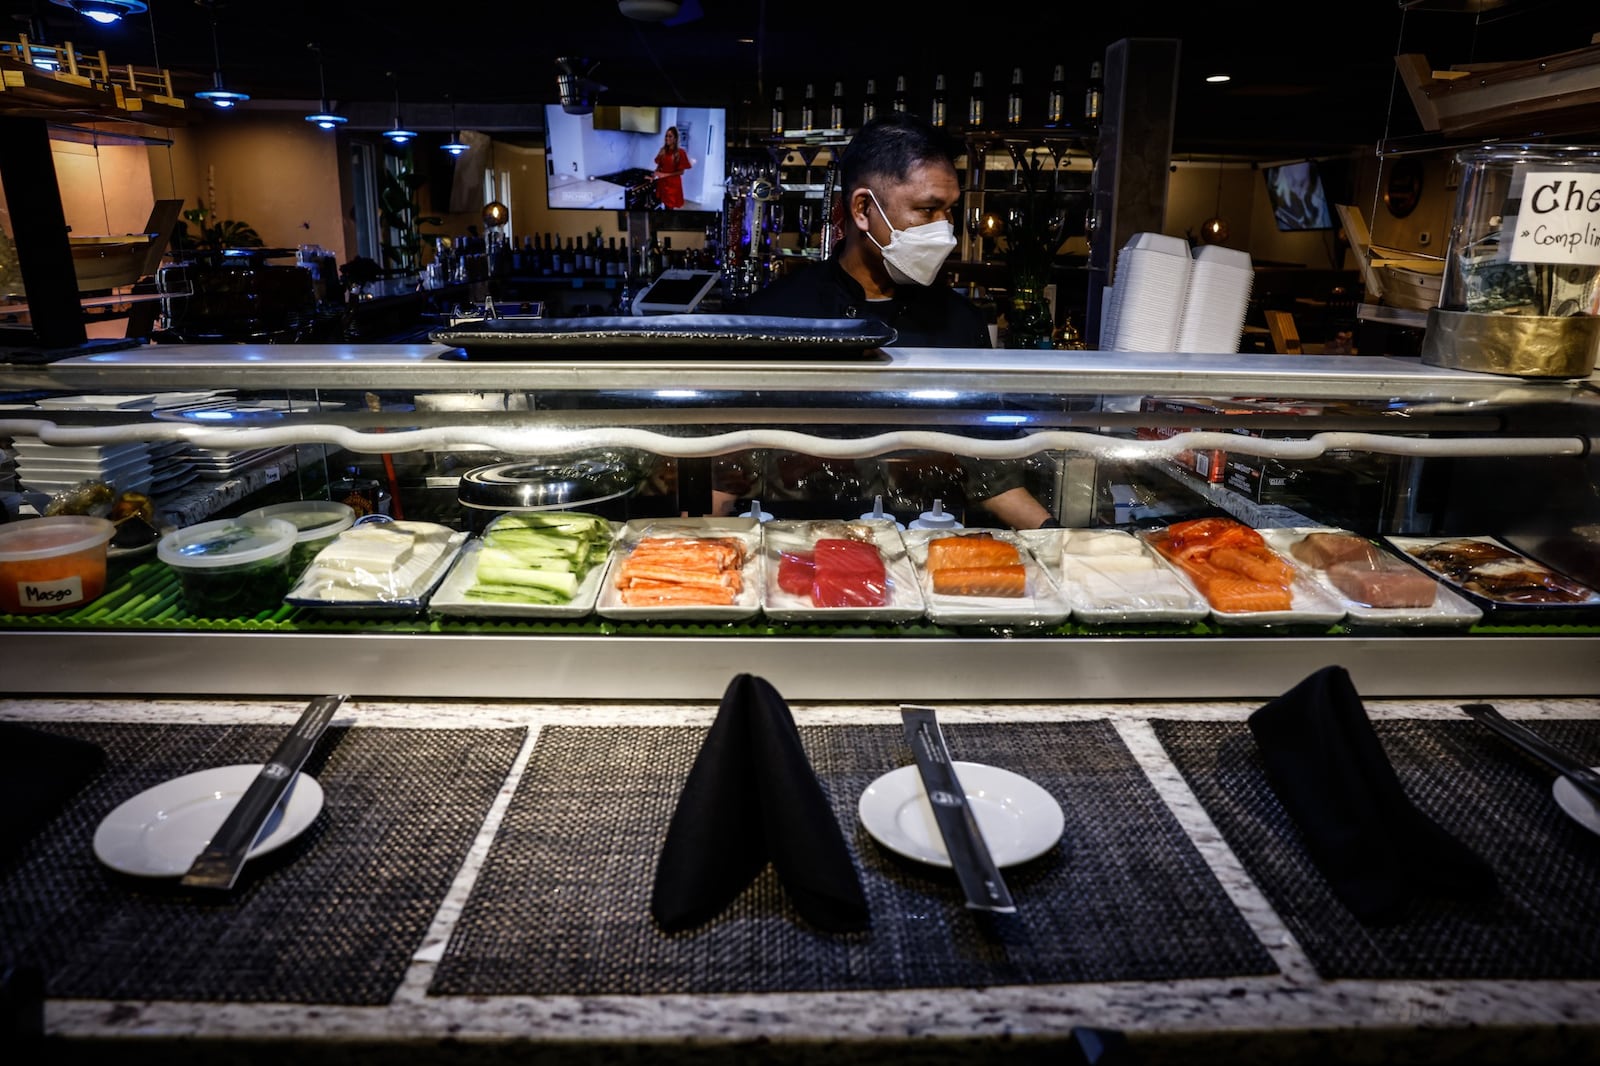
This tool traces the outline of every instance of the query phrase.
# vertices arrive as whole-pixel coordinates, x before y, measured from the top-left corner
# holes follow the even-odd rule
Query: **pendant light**
[[[332,111],[326,89],[324,64],[320,48],[314,42],[307,46],[317,58],[321,106],[318,112],[306,115],[305,120],[312,123],[325,130],[331,130],[348,122],[348,118]]]
[[[1218,175],[1216,208],[1214,215],[1203,222],[1201,229],[1202,239],[1208,244],[1218,244],[1228,239],[1229,229],[1226,220],[1220,215],[1220,204],[1222,195],[1223,163],[1219,156],[1218,163]]]
[[[218,43],[216,11],[218,0],[196,0],[210,10],[215,65],[213,75],[213,88],[194,93],[195,97],[222,109],[229,109],[250,99],[248,94],[227,89],[223,83],[220,59],[220,48]]]
[[[489,145],[491,157],[485,184],[492,191],[491,196],[482,209],[482,219],[486,226],[495,227],[503,225],[509,221],[510,213],[509,208],[497,198],[499,179],[495,158],[493,137],[489,136]]]
[[[469,150],[469,145],[462,142],[458,125],[456,119],[456,109],[453,99],[450,103],[452,123],[452,132],[449,140],[442,145],[442,149],[454,157],[458,157]]]
[[[394,81],[395,103],[394,125],[391,129],[383,131],[382,136],[397,145],[405,145],[417,136],[416,132],[405,127],[402,123],[400,107],[400,99],[397,75],[393,72],[389,72],[388,76]]]
[[[149,6],[141,0],[52,0],[56,4],[72,9],[95,23],[102,25],[110,25],[125,17],[145,13]]]

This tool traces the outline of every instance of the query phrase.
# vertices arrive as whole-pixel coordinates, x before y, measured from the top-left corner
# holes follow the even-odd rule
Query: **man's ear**
[[[852,190],[848,201],[849,211],[849,219],[854,227],[864,231],[870,227],[870,217],[869,213],[873,208],[873,203],[870,195],[866,187],[862,186]]]

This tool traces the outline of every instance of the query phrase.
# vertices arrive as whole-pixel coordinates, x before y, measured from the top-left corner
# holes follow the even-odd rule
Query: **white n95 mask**
[[[879,244],[867,230],[866,236],[882,251],[886,269],[894,281],[901,284],[929,285],[936,279],[943,264],[957,244],[953,226],[948,220],[932,222],[902,230],[895,229],[870,189],[869,195],[892,232],[888,245]]]

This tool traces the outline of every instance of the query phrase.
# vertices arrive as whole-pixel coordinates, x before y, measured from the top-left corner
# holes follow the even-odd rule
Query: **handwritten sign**
[[[1524,178],[1510,255],[1511,262],[1577,265],[1600,265],[1600,172],[1567,168],[1558,170],[1529,172]]]

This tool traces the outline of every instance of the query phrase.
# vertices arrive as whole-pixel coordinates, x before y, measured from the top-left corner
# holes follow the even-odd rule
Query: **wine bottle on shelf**
[[[863,125],[871,121],[876,117],[877,107],[876,84],[874,79],[867,79],[865,93],[862,104],[861,119]]]
[[[801,126],[802,132],[810,133],[815,127],[815,108],[814,85],[808,82],[805,86],[801,112]]]
[[[608,238],[605,273],[609,277],[616,277],[622,274],[615,235]]]
[[[984,82],[981,70],[973,73],[972,85],[967,104],[967,126],[971,129],[984,129],[985,121]]]
[[[775,137],[782,137],[786,127],[786,119],[783,88],[779,86],[774,89],[771,108],[770,134]]]
[[[1084,117],[1086,125],[1091,129],[1097,128],[1101,120],[1103,97],[1102,64],[1094,61],[1091,65],[1090,75],[1085,94]]]
[[[906,95],[906,79],[904,75],[897,75],[895,91],[891,106],[894,111],[903,113],[909,110]]]
[[[1022,125],[1023,113],[1023,73],[1021,67],[1013,67],[1011,79],[1011,85],[1007,99],[1006,124],[1010,127],[1018,127]]]
[[[930,112],[928,118],[930,124],[937,128],[943,128],[946,124],[946,113],[945,82],[943,74],[935,74],[934,89],[930,105]]]
[[[1044,126],[1053,128],[1060,126],[1066,121],[1065,110],[1065,88],[1064,65],[1056,64],[1053,68],[1052,77],[1047,95],[1044,116]]]
[[[574,237],[568,235],[562,258],[562,274],[570,276],[576,274],[578,269],[578,258],[576,244]]]
[[[835,81],[830,106],[828,126],[829,131],[842,131],[844,127],[844,93],[842,81]]]
[[[547,272],[551,274],[562,274],[560,242],[559,238],[547,233],[546,238],[548,261]]]

